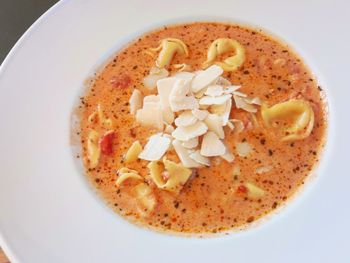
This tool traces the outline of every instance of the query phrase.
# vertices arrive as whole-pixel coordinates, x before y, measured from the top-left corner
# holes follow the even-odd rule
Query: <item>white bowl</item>
[[[24,35],[14,47],[2,65],[0,73],[1,151],[0,198],[0,244],[13,262],[168,262],[294,262],[350,262],[348,253],[350,230],[349,194],[350,189],[349,154],[350,144],[349,103],[350,91],[348,75],[350,33],[346,26],[350,24],[350,3],[343,1],[211,1],[172,1],[150,0],[146,1],[84,0],[66,1],[58,3],[37,21]],[[154,27],[175,22],[195,21],[199,19],[241,21],[267,29],[291,44],[306,61],[327,93],[329,105],[329,128],[327,145],[315,178],[278,214],[255,228],[229,236],[206,239],[176,237],[157,233],[132,225],[113,213],[93,192],[75,164],[70,147],[70,118],[73,107],[87,77],[107,58],[134,37]]]

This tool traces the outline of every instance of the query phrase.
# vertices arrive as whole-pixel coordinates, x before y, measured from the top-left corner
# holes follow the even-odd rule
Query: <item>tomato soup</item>
[[[168,232],[201,234],[223,232],[242,228],[261,218],[286,202],[304,183],[319,160],[321,151],[324,144],[327,121],[326,105],[322,89],[315,78],[299,56],[287,45],[261,31],[232,24],[199,22],[164,27],[141,36],[116,53],[113,59],[97,74],[81,100],[79,107],[79,132],[82,154],[77,157],[83,159],[87,178],[97,190],[102,199],[117,213],[131,222],[157,230]]]

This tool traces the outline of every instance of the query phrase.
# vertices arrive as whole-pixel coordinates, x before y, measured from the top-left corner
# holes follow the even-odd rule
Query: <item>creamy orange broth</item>
[[[320,151],[323,146],[326,127],[326,113],[321,89],[314,77],[301,60],[290,48],[262,32],[235,25],[215,23],[193,23],[166,27],[144,35],[117,53],[114,58],[96,77],[81,101],[80,110],[81,114],[80,135],[84,159],[86,164],[86,135],[91,128],[100,131],[114,130],[116,134],[113,144],[113,152],[111,156],[102,155],[98,166],[93,169],[86,168],[86,175],[102,197],[117,213],[136,223],[160,230],[189,233],[215,233],[239,228],[259,219],[287,201],[304,182],[319,159]],[[311,135],[303,140],[291,142],[282,142],[274,129],[267,129],[262,125],[260,110],[256,115],[258,123],[254,123],[250,113],[232,107],[231,117],[243,120],[247,129],[238,134],[225,127],[225,141],[236,158],[232,164],[216,158],[210,167],[195,169],[192,176],[178,195],[157,188],[148,177],[147,161],[138,160],[126,166],[140,172],[148,181],[156,195],[157,203],[155,210],[147,216],[140,216],[138,205],[133,196],[132,187],[136,184],[131,180],[120,187],[115,186],[117,170],[124,166],[123,156],[134,141],[138,139],[144,146],[150,135],[157,131],[138,125],[130,113],[128,100],[134,88],[140,89],[144,95],[153,94],[141,84],[143,79],[155,63],[155,58],[143,52],[149,48],[157,46],[160,40],[167,37],[180,38],[189,48],[189,57],[175,56],[171,64],[186,63],[192,66],[192,70],[198,70],[205,59],[208,47],[215,39],[225,37],[235,39],[242,44],[246,52],[245,63],[235,72],[225,72],[223,76],[230,80],[233,84],[242,85],[241,91],[252,97],[259,97],[270,105],[293,98],[302,98],[310,102],[315,114],[315,124]],[[99,102],[106,116],[114,121],[113,127],[108,129],[88,122],[88,117],[96,108]],[[240,192],[239,186],[247,182],[253,183],[265,191],[265,195],[258,199],[249,199],[245,193]],[[235,143],[247,141],[253,148],[252,155],[242,158],[236,154]],[[263,166],[272,166],[272,170],[261,174],[255,174],[255,169]],[[178,161],[176,154],[171,152],[166,155],[174,161]],[[236,166],[240,166],[240,174],[236,175],[232,172]],[[174,68],[170,66],[169,71],[174,72]]]

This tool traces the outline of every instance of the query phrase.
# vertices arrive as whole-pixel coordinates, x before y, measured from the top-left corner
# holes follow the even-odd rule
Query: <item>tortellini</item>
[[[154,52],[156,52],[160,51],[160,52],[156,61],[156,63],[157,67],[162,68],[168,66],[176,53],[183,55],[188,56],[188,49],[185,43],[179,39],[173,38],[166,38],[162,40],[161,40],[160,44],[158,47],[149,49]]]
[[[111,127],[112,125],[112,120],[108,118],[105,116],[100,104],[99,105],[98,103],[97,108],[88,118],[88,122],[91,123],[99,123],[99,124],[107,127]]]
[[[90,130],[87,136],[87,158],[89,162],[88,165],[90,168],[94,168],[98,165],[101,153],[100,141],[100,133],[95,130]],[[112,126],[112,120],[108,118],[106,118],[104,114],[100,104],[98,104],[96,109],[88,118],[88,122],[91,123],[96,123],[102,126],[103,127],[108,127],[108,128]]]
[[[156,205],[157,201],[153,192],[152,188],[145,182],[143,177],[135,170],[130,169],[123,166],[118,172],[119,175],[116,181],[116,186],[119,187],[127,180],[133,180],[137,183],[131,190],[133,195],[135,195],[138,205],[138,210],[141,216],[148,216],[154,209]]]
[[[151,187],[148,184],[144,183],[138,183],[133,189],[133,191],[136,197],[139,204],[139,206],[143,209],[139,209],[140,214],[143,216],[148,216],[155,209],[157,202],[156,198]]]
[[[130,147],[127,152],[124,159],[125,163],[127,163],[132,162],[137,160],[139,155],[142,151],[142,146],[139,141],[135,141]]]
[[[164,188],[165,182],[164,178],[162,177],[162,173],[164,170],[164,166],[162,162],[158,161],[151,161],[147,166],[150,171],[150,176],[151,178],[158,188]]]
[[[247,184],[246,182],[244,186],[248,189],[248,197],[253,199],[260,198],[265,195],[265,194],[264,190],[254,184],[248,182]]]
[[[87,158],[89,162],[88,164],[90,168],[95,168],[98,164],[101,153],[101,151],[99,145],[99,134],[97,131],[93,130],[90,130],[87,137]]]
[[[131,179],[139,181],[143,181],[143,178],[139,175],[137,171],[124,167],[118,171],[118,175],[119,175],[116,181],[116,185],[119,187],[121,184],[127,180]]]
[[[176,163],[171,161],[164,158],[163,162],[157,161],[153,161],[149,163],[147,167],[149,168],[150,172],[150,176],[153,181],[157,187],[171,192],[178,193],[181,189],[183,185],[187,182],[192,173],[191,169],[185,167],[180,163]]]
[[[288,101],[276,104],[270,108],[265,104],[262,105],[261,110],[262,118],[266,127],[271,127],[276,121],[280,121],[293,122],[289,127],[285,128],[285,132],[289,134],[280,139],[283,141],[301,140],[309,136],[313,128],[314,124],[314,113],[312,108],[310,104],[304,100],[298,99],[293,99]]]
[[[191,71],[191,66],[185,63],[180,63],[182,64],[174,64],[173,67],[179,71],[177,72],[187,71]]]
[[[203,67],[206,68],[213,64],[220,66],[224,71],[235,71],[244,63],[245,59],[245,51],[242,45],[237,41],[233,39],[225,38],[220,38],[213,41],[208,50],[207,56],[207,60],[203,63]],[[234,55],[233,55],[223,60],[223,62],[215,61],[217,57],[223,54],[233,51]]]

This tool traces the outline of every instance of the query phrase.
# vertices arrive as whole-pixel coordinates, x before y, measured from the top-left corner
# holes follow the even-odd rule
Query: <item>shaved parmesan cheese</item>
[[[231,94],[237,90],[241,88],[241,86],[237,86],[231,85],[232,86],[228,86],[225,90],[224,88],[224,94]]]
[[[183,110],[188,110],[197,109],[199,106],[197,101],[194,96],[187,96],[190,90],[190,82],[182,79],[178,79],[175,83],[173,88],[170,93],[169,98],[170,106],[173,112],[177,112]]]
[[[209,158],[205,157],[201,155],[199,150],[196,151],[191,153],[190,153],[189,157],[198,163],[199,163],[206,166],[210,166],[210,162]]]
[[[232,131],[234,128],[234,124],[233,123],[229,121],[227,124],[227,125]]]
[[[241,86],[231,86],[233,85],[229,86],[225,89],[224,90],[224,94],[233,94],[237,92],[237,90],[241,88]]]
[[[171,92],[175,84],[176,80],[176,78],[169,77],[171,78],[165,78],[157,82],[157,90],[160,98],[160,102],[163,109],[164,108],[170,107],[169,98]]]
[[[151,161],[160,160],[165,153],[168,149],[172,140],[168,137],[164,136],[160,133],[154,135],[152,135],[145,146],[143,151],[137,156],[141,159]]]
[[[194,138],[184,142],[182,142],[182,146],[188,149],[192,149],[198,146],[199,142],[198,137],[196,137]]]
[[[164,68],[160,69],[156,67],[152,67],[150,71],[150,74],[143,79],[143,83],[146,88],[150,89],[154,89],[156,86],[158,80],[165,78],[169,75],[169,72],[165,69]]]
[[[191,139],[202,135],[206,133],[208,129],[207,125],[204,122],[200,121],[199,121],[194,124],[194,125],[183,127],[177,127],[173,133],[172,134],[173,137],[178,140],[183,141],[187,141]]]
[[[174,114],[170,107],[166,107],[168,108],[162,108],[163,118],[164,121],[168,124],[172,124],[174,120]]]
[[[248,96],[246,94],[238,91],[234,91],[233,94],[240,97],[246,98]]]
[[[158,68],[151,68],[149,79],[152,83],[151,75],[163,75],[156,82],[158,94],[145,96],[142,103],[142,95],[139,91],[135,91],[130,99],[130,112],[136,112],[136,120],[143,125],[157,128],[161,131],[164,127],[164,134],[156,134],[151,136],[138,158],[151,161],[158,161],[172,146],[184,166],[190,168],[206,166],[210,166],[209,157],[214,157],[211,161],[214,166],[216,159],[219,163],[223,159],[229,162],[233,162],[235,158],[224,143],[225,134],[224,129],[226,125],[235,132],[240,132],[245,128],[241,120],[229,119],[232,108],[232,96],[237,109],[242,109],[251,113],[257,112],[256,106],[261,104],[260,98],[248,98],[246,94],[238,91],[242,86],[232,85],[230,81],[222,77],[223,69],[215,64],[206,69],[194,72],[178,71],[170,77]],[[240,157],[248,156],[252,150],[250,145],[245,142],[236,144],[236,151]],[[164,186],[167,180],[162,177]]]
[[[192,113],[197,119],[201,121],[205,119],[208,115],[210,113],[206,110],[203,110],[196,109],[192,110]]]
[[[134,115],[135,115],[137,110],[141,108],[142,108],[142,94],[138,89],[134,89],[134,90],[129,100],[130,108],[130,113]]]
[[[248,156],[251,152],[252,148],[251,147],[247,142],[242,142],[244,143],[236,143],[236,149],[237,153],[240,157],[244,157]]]
[[[210,106],[208,105],[199,105],[199,109],[202,110],[209,110]]]
[[[261,105],[262,102],[261,102],[260,98],[257,97],[253,98],[246,98],[243,100],[249,104]]]
[[[219,156],[224,155],[226,151],[226,147],[216,134],[216,133],[209,131],[203,137],[203,139],[200,152],[201,154],[202,155],[208,157],[215,156]]]
[[[157,88],[160,100],[161,107],[163,111],[163,118],[166,123],[171,124],[174,120],[174,114],[170,107],[169,98],[172,89],[177,79],[173,78],[164,78],[166,79],[162,79],[157,82]]]
[[[155,88],[156,86],[156,84],[158,80],[163,78],[162,76],[154,75],[150,75],[146,76],[143,80],[143,83],[145,87],[151,90]]]
[[[172,144],[173,144],[175,150],[180,160],[185,167],[192,168],[196,168],[201,167],[201,164],[195,161],[189,157],[189,150],[182,146],[181,142],[178,140],[174,140]]]
[[[226,145],[226,150],[225,154],[221,155],[222,158],[228,162],[233,162],[234,160],[234,156],[229,150],[227,146]]]
[[[162,110],[159,103],[158,104],[153,102],[152,103],[148,102],[147,106],[146,104],[142,109],[137,110],[136,115],[136,121],[142,125],[152,127],[162,131],[163,128],[163,115]]]
[[[220,139],[224,139],[225,135],[223,128],[223,123],[222,119],[219,115],[215,114],[209,114],[205,120],[204,121],[207,126],[208,126],[208,130],[215,132]]]
[[[203,88],[203,89],[196,93],[195,92],[195,97],[198,99],[202,98],[204,95],[207,89],[208,88]]]
[[[253,113],[257,112],[257,110],[253,105],[246,103],[244,99],[238,96],[234,95],[235,104],[237,109],[242,109],[249,112],[253,112]]]
[[[191,90],[196,93],[197,92],[216,81],[221,74],[223,73],[223,69],[220,67],[216,65],[213,65],[203,71],[198,73],[193,79],[191,86]]]
[[[219,76],[215,84],[224,86],[228,86],[231,85],[231,82],[225,78],[221,76]]]
[[[197,70],[193,72],[196,76],[197,75],[205,71],[203,70]]]
[[[212,162],[211,163],[215,166],[221,165],[222,161],[222,158],[221,158],[217,156],[211,158]]]
[[[228,162],[233,162],[234,160],[234,155],[232,153],[228,152],[227,152],[223,155],[221,155],[222,158]]]
[[[171,125],[166,125],[165,129],[164,130],[165,133],[170,134],[175,130],[173,126]]]
[[[204,96],[199,100],[199,104],[202,105],[219,105],[223,104],[232,97],[231,96],[231,95],[226,94],[224,95],[223,95],[215,97],[208,96]]]
[[[261,174],[271,171],[273,167],[270,165],[266,166],[257,167],[255,170],[256,175],[257,174]]]
[[[163,119],[166,124],[172,124],[174,120],[174,116],[175,117],[173,112],[170,107],[164,107],[166,108],[161,107],[162,111],[162,113]]]
[[[224,114],[227,102],[231,100],[229,100],[225,103],[220,105],[211,105],[209,108],[210,113],[215,114],[221,115]]]
[[[212,85],[210,86],[206,89],[206,90],[204,94],[210,96],[214,97],[219,96],[221,96],[223,93],[223,87],[218,85]]]
[[[242,121],[237,119],[231,119],[228,121],[234,125],[234,131],[237,133],[239,133],[244,130],[244,125]]]
[[[183,127],[192,125],[196,123],[197,119],[192,113],[191,111],[186,111],[182,113],[175,119],[175,125],[178,126]]]
[[[171,109],[173,112],[177,112],[183,110],[190,110],[197,109],[199,108],[198,101],[192,96],[187,96],[189,97],[184,97],[180,100],[172,100],[170,101]]]
[[[190,81],[189,81],[182,79],[177,79],[174,84],[172,91],[171,89],[170,97],[173,98],[181,100],[181,98],[185,97],[189,92],[190,90]]]
[[[173,75],[173,77],[177,79],[181,79],[189,81],[191,81],[195,75],[195,74],[191,72],[181,71],[183,72],[178,72]]]
[[[229,118],[231,111],[232,105],[232,101],[231,99],[227,101],[225,105],[224,111],[222,115],[223,123],[224,126],[228,124]]]
[[[169,134],[163,134],[163,136],[169,138],[171,140],[174,138]]]
[[[153,103],[158,104],[160,101],[160,97],[157,95],[147,95],[149,96],[145,96],[143,100],[143,104],[145,105],[150,104],[155,104]]]

